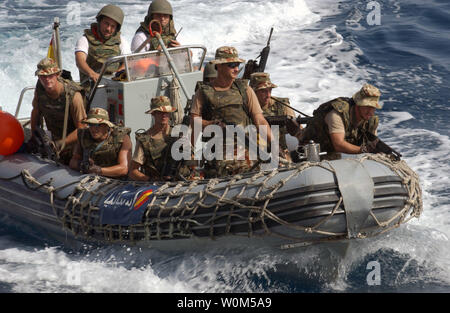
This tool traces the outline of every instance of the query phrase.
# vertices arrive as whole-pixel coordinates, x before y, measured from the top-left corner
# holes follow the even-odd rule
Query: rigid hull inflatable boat
[[[31,225],[50,236],[66,241],[70,239],[85,242],[130,244],[171,250],[178,249],[206,248],[212,245],[233,244],[272,246],[285,248],[325,241],[336,241],[374,236],[398,226],[421,213],[422,207],[421,192],[417,175],[402,161],[393,161],[385,154],[368,154],[341,160],[316,162],[307,161],[282,168],[219,179],[189,181],[144,183],[118,180],[92,175],[84,175],[37,155],[18,153],[0,158],[0,212]],[[202,80],[202,66],[207,50],[202,46],[183,46],[162,51],[143,52],[111,58],[105,63],[89,100],[90,107],[101,107],[108,110],[112,122],[130,127],[133,132],[150,124],[149,116],[141,113],[147,110],[150,99],[165,94],[179,106],[192,97],[197,81]],[[113,62],[124,62],[126,75],[119,80],[104,76],[105,69]],[[183,106],[181,106],[173,120],[179,124],[183,118]],[[18,118],[24,93],[35,88],[27,87],[22,92],[16,112]],[[28,119],[24,119],[20,122],[27,128]]]
[[[411,218],[419,216],[422,208],[420,188],[416,176],[403,161],[394,163],[385,155],[363,155],[357,158],[317,162],[306,162],[282,169],[236,176],[225,179],[216,179],[189,182],[143,183],[116,180],[92,175],[82,175],[65,167],[30,154],[16,154],[0,160],[0,191],[1,211],[59,238],[72,238],[86,242],[132,244],[163,249],[189,249],[217,245],[220,241],[282,247],[286,248],[318,242],[370,237],[397,227]]]

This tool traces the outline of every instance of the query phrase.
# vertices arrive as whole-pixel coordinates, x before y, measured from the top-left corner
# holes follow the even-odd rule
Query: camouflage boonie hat
[[[273,84],[270,80],[270,74],[261,72],[255,72],[257,73],[252,73],[250,76],[250,85],[255,91],[268,88],[277,88],[277,85]]]
[[[377,109],[381,109],[381,107],[378,101],[381,94],[379,90],[379,89],[374,86],[369,84],[365,84],[358,92],[353,95],[353,99],[358,106],[364,106],[373,107]]]
[[[236,62],[243,63],[246,61],[244,60],[239,58],[238,55],[236,48],[227,46],[222,46],[224,47],[219,47],[216,51],[215,58],[216,59],[211,61],[212,64],[216,64],[231,63]]]
[[[61,71],[56,63],[53,59],[47,58],[43,58],[37,65],[37,69],[35,73],[35,76],[46,76],[61,72]]]
[[[165,96],[160,96],[151,99],[150,108],[151,109],[145,112],[146,114],[150,114],[154,112],[154,111],[158,111],[170,113],[177,111],[177,109],[172,106],[169,98]]]
[[[109,121],[109,115],[107,111],[105,109],[101,108],[91,108],[87,114],[87,118],[82,121],[82,123],[89,124],[105,124],[112,128],[116,126],[113,123]]]

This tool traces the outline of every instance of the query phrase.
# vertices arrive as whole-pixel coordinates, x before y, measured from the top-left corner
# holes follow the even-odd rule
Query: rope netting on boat
[[[122,181],[91,175],[57,188],[49,182],[40,182],[24,169],[21,174],[24,182],[29,188],[42,190],[50,194],[50,202],[63,227],[78,237],[110,242],[129,242],[177,239],[196,237],[208,237],[213,239],[220,236],[235,235],[248,237],[263,236],[273,236],[281,238],[294,245],[286,244],[285,249],[292,246],[322,241],[349,239],[347,231],[330,231],[326,223],[339,214],[346,214],[342,196],[339,191],[339,185],[335,187],[335,199],[325,215],[308,220],[310,224],[297,221],[292,218],[284,217],[282,209],[274,209],[273,203],[280,195],[280,190],[290,181],[311,167],[319,167],[327,171],[334,172],[333,168],[327,160],[319,163],[305,162],[270,171],[234,176],[228,179],[211,179],[207,181],[175,182],[162,183],[153,193],[140,222],[132,225],[113,225],[101,223],[99,204],[110,192],[126,184],[144,186],[139,182]],[[354,160],[364,163],[367,159],[383,164],[398,176],[402,188],[406,189],[404,193],[403,206],[387,219],[380,219],[375,209],[370,209],[370,215],[375,222],[376,227],[371,227],[370,231],[363,230],[357,234],[357,238],[371,237],[393,229],[415,217],[419,217],[423,208],[421,190],[417,174],[403,161],[393,161],[384,154],[368,154]],[[57,192],[71,185],[75,187],[71,195],[63,199],[58,198]]]

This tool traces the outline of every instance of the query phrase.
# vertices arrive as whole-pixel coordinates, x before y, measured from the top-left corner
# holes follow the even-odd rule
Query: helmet
[[[123,23],[124,18],[124,14],[121,8],[117,6],[113,5],[106,5],[99,11],[96,17],[97,21],[99,21],[100,17],[103,16],[109,17],[118,23],[118,27],[117,30],[120,30],[121,26]]]
[[[148,14],[160,13],[161,14],[168,14],[172,16],[173,16],[173,10],[171,4],[166,0],[153,0],[149,7]]]
[[[216,78],[217,76],[217,72],[215,68],[215,65],[209,62],[208,62],[204,68],[203,77],[204,82],[206,78]]]

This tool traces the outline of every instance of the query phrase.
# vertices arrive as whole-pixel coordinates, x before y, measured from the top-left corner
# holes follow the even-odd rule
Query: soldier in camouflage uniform
[[[107,111],[101,108],[92,108],[83,122],[90,127],[78,130],[78,141],[75,147],[72,158],[70,162],[70,167],[76,170],[99,175],[116,178],[125,178],[128,173],[131,157],[132,143],[129,134],[132,131],[128,128],[116,126],[109,120],[109,116]],[[88,162],[89,166],[84,165],[81,169],[82,162]],[[88,160],[82,160],[85,155]]]
[[[215,58],[211,63],[215,65],[217,72],[217,77],[209,84],[202,84],[195,94],[191,111],[191,124],[192,128],[201,127],[202,129],[209,125],[218,125],[223,128],[227,125],[239,125],[244,128],[251,124],[258,126],[262,126],[263,131],[266,132],[267,140],[270,142],[272,138],[272,134],[269,126],[263,115],[262,111],[255,93],[248,85],[248,80],[237,79],[240,64],[246,62],[239,58],[237,50],[233,47],[224,46],[216,50]],[[237,160],[236,153],[237,146],[235,149],[234,159],[230,160],[213,160],[207,163],[208,168],[207,177],[219,177],[247,172],[255,165],[253,161],[248,159],[248,152],[245,148],[245,160]],[[197,138],[192,138],[194,144]],[[224,156],[225,154],[225,143],[224,145]]]
[[[268,73],[256,72],[250,75],[250,85],[256,93],[259,102],[263,111],[263,116],[289,116],[294,119],[290,123],[295,124],[294,129],[288,129],[286,125],[281,126],[279,135],[280,151],[280,155],[291,162],[290,154],[287,145],[285,136],[289,133],[290,135],[295,136],[300,132],[301,128],[295,121],[295,112],[289,107],[290,103],[288,98],[272,97],[272,89],[277,87],[277,85],[273,84],[270,79],[270,75]],[[291,124],[289,128],[293,128]]]
[[[84,87],[88,87],[88,82],[89,78],[95,83],[98,79],[101,68],[108,58],[124,54],[130,53],[129,44],[125,42],[123,37],[121,36],[120,31],[124,18],[124,13],[120,8],[114,5],[105,5],[98,13],[96,17],[97,22],[92,24],[90,29],[84,29],[84,35],[78,40],[75,51],[76,64],[80,73],[80,81]],[[110,75],[117,71],[120,71],[124,66],[117,62],[110,65],[106,70],[105,74]]]
[[[173,47],[180,46],[180,43],[175,39],[176,32],[173,19],[173,10],[171,4],[166,0],[153,0],[148,9],[148,12],[143,22],[141,22],[140,26],[137,30],[132,40],[131,46],[131,50],[134,51],[141,46],[141,44],[145,42],[150,35],[149,27],[152,20],[156,20],[161,24],[162,30],[161,37],[166,47]],[[156,37],[146,44],[146,46],[139,52],[161,49],[160,44]]]
[[[152,98],[150,105],[150,109],[145,114],[152,114],[154,119],[154,123],[152,127],[146,131],[144,130],[138,130],[136,133],[136,145],[129,174],[129,178],[133,180],[144,181],[148,181],[169,180],[173,178],[174,172],[179,164],[172,158],[171,151],[172,144],[179,138],[171,137],[171,128],[169,124],[170,114],[177,110],[172,106],[168,97],[164,96]],[[184,176],[187,173],[179,173]]]
[[[303,144],[307,143],[311,140],[320,144],[321,150],[328,152],[326,159],[333,159],[340,158],[340,153],[355,154],[374,151],[376,143],[368,141],[365,135],[368,132],[376,136],[379,120],[378,116],[374,115],[376,109],[381,109],[379,102],[380,92],[377,88],[369,84],[365,84],[359,91],[354,94],[352,98],[340,97],[320,105],[313,113],[313,119],[309,122],[300,139]]]
[[[77,129],[85,127],[81,121],[87,117],[83,103],[83,99],[80,92],[82,90],[80,86],[72,81],[61,78],[61,71],[54,60],[48,58],[44,58],[38,63],[35,75],[38,76],[34,97],[32,103],[33,108],[31,114],[31,128],[33,136],[37,128],[42,126],[41,121],[43,116],[47,128],[50,132],[56,148],[59,152],[60,160],[63,164],[68,164],[72,155],[72,149],[77,140]],[[64,140],[64,123],[66,116],[66,108],[68,109],[66,135]]]

